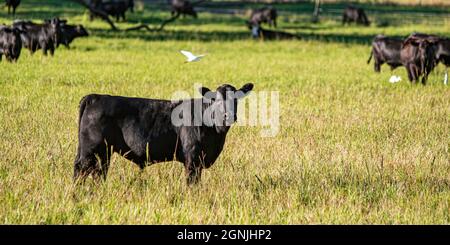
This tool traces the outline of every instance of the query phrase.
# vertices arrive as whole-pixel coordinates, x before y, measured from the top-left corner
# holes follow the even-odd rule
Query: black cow
[[[435,59],[437,59],[437,62],[441,62],[442,63],[446,66],[450,66],[450,39],[445,37],[441,37],[436,35],[432,35],[423,33],[414,33],[409,37],[413,38],[426,40],[430,43],[433,43],[435,46]]]
[[[194,9],[194,5],[189,1],[187,0],[169,0],[170,2],[171,8],[171,12],[172,16],[182,14],[184,18],[187,15],[189,15],[195,18],[197,18],[197,13]]]
[[[273,40],[292,39],[300,39],[300,37],[290,33],[279,31],[267,30],[257,25],[252,25],[254,26],[249,25],[248,28],[251,30],[253,39],[254,38],[258,38],[264,40]]]
[[[401,57],[403,65],[407,69],[408,77],[410,81],[416,83],[419,79],[422,75],[422,84],[426,84],[428,76],[437,64],[438,60],[436,56],[438,38],[431,38],[427,35],[420,34],[414,33],[407,38],[403,43],[401,53]]]
[[[124,22],[126,19],[125,13],[129,8],[131,12],[134,12],[134,0],[130,0],[112,1],[104,2],[100,0],[101,1],[94,1],[91,3],[94,8],[104,12],[107,14],[116,18],[116,22],[120,20],[121,17]],[[90,15],[90,19],[93,20],[96,15],[95,14],[91,12]]]
[[[436,53],[437,59],[438,57],[439,62],[443,63],[446,67],[449,67],[450,65],[450,39],[446,38],[441,38],[437,45]]]
[[[89,35],[85,28],[81,25],[71,25],[67,24],[67,20],[57,18],[60,24],[60,34],[58,37],[56,46],[59,47],[60,44],[64,45],[66,48],[70,49],[70,44],[75,38],[89,36]],[[53,21],[51,20],[45,20],[45,23],[50,23]]]
[[[222,151],[227,133],[232,123],[237,120],[237,100],[243,97],[252,90],[254,84],[247,84],[238,90],[230,85],[221,85],[215,93],[204,87],[199,90],[204,98],[174,101],[91,94],[83,98],[80,103],[78,136],[79,142],[76,158],[74,164],[74,181],[83,180],[91,173],[95,179],[106,178],[109,166],[109,161],[113,152],[118,153],[136,164],[142,169],[148,164],[175,160],[184,164],[188,184],[197,183],[200,179],[202,169],[211,167]],[[181,118],[188,122],[182,123],[173,119]],[[200,118],[209,111],[211,117]],[[199,123],[192,125],[200,117]]]
[[[20,4],[21,1],[19,0],[5,0],[5,3],[8,9],[8,14],[11,14],[11,9],[12,7],[12,12],[13,16],[15,15],[16,9]]]
[[[42,24],[37,24],[30,21],[15,21],[12,26],[18,28],[22,32],[21,37],[22,43],[24,47],[30,50],[31,54],[34,54],[35,50],[42,49],[45,56],[47,54],[49,50],[52,56],[56,47],[57,41],[61,35],[60,20],[57,18],[55,18],[50,21]]]
[[[60,44],[64,45],[66,48],[70,49],[70,43],[76,38],[89,36],[89,35],[86,29],[81,25],[71,25],[67,24],[67,20],[56,18],[59,22],[60,26],[60,36],[59,34],[56,45],[58,48]],[[45,24],[46,23],[50,24],[51,22],[57,20],[55,19],[51,20],[45,20]]]
[[[61,26],[61,35],[59,39],[57,41],[57,47],[61,44],[65,46],[66,48],[70,48],[70,44],[75,38],[82,37],[86,37],[90,35],[82,25],[72,25],[66,24]]]
[[[429,42],[433,43],[436,45],[435,50],[435,57],[437,61],[443,63],[446,67],[450,66],[450,40],[449,38],[432,35],[421,33],[415,33],[411,35],[417,38],[419,38],[425,39]]]
[[[343,24],[345,24],[355,22],[355,23],[367,26],[371,25],[370,24],[370,22],[367,17],[363,9],[352,6],[348,6],[348,7],[344,9],[343,18]]]
[[[404,40],[395,38],[388,37],[381,35],[377,35],[374,39],[372,43],[372,48],[370,56],[367,62],[369,64],[373,55],[374,59],[374,68],[375,72],[381,72],[381,65],[386,63],[390,66],[392,70],[402,65],[400,54],[401,48]]]
[[[20,33],[21,33],[19,29],[7,26],[1,25],[0,26],[0,61],[2,60],[2,56],[5,55],[6,59],[10,62],[16,62],[18,59],[20,55],[22,46],[22,42],[20,37]]]
[[[248,22],[249,25],[261,25],[262,23],[266,23],[270,26],[272,26],[276,27],[277,11],[272,7],[264,7],[264,8],[253,10],[252,11],[250,18]]]

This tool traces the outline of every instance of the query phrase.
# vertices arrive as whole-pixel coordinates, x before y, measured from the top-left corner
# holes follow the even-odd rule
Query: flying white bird
[[[187,57],[187,61],[185,62],[196,62],[200,60],[201,58],[205,56],[206,55],[195,55],[190,52],[182,50],[180,52]]]
[[[401,81],[401,77],[399,76],[394,75],[390,77],[389,82],[392,83],[396,83]]]

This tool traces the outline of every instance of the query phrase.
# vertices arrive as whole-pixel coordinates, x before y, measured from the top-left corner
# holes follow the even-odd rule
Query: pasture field
[[[28,0],[19,7],[17,18],[41,19],[59,16],[88,27],[91,37],[75,40],[70,50],[60,47],[53,58],[44,56],[39,52],[32,56],[24,49],[17,64],[0,62],[0,223],[5,224],[427,224],[450,224],[450,89],[442,83],[445,68],[440,64],[432,74],[426,86],[409,84],[404,67],[392,72],[384,65],[381,74],[373,73],[373,64],[367,65],[372,37],[379,33],[403,37],[414,31],[450,36],[449,7],[427,7],[368,5],[372,27],[342,26],[337,14],[326,9],[342,9],[343,4],[333,3],[324,6],[324,13],[319,24],[309,23],[313,7],[302,4],[280,4],[279,29],[303,36],[302,40],[262,42],[250,39],[250,33],[244,25],[245,16],[200,12],[199,19],[180,19],[170,24],[161,32],[113,32],[100,20],[89,22],[87,14],[82,8],[64,1],[48,1]],[[274,137],[260,137],[261,126],[234,126],[229,132],[223,152],[214,165],[203,173],[202,182],[193,188],[186,187],[183,164],[172,162],[153,165],[140,172],[138,167],[117,155],[113,157],[107,181],[98,185],[89,180],[84,186],[72,186],[72,176],[77,144],[78,102],[87,93],[103,93],[127,96],[170,99],[175,91],[184,90],[197,97],[193,86],[198,82],[213,89],[225,82],[240,87],[248,82],[255,83],[255,91],[279,91],[281,113],[279,133]],[[129,16],[130,22],[118,24],[121,29],[144,21],[155,25],[169,16],[169,11],[147,4]],[[179,49],[208,54],[200,63],[185,64]],[[393,85],[387,81],[392,74],[400,75],[404,81]],[[1,10],[0,22],[11,23],[12,19]]]

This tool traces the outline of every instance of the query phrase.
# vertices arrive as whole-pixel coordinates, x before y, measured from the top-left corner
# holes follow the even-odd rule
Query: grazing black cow
[[[252,37],[254,38],[258,38],[264,40],[269,40],[296,39],[300,39],[300,37],[290,33],[279,31],[268,30],[264,29],[260,26],[256,25],[251,26],[250,24],[248,27],[252,32]]]
[[[175,160],[184,164],[188,184],[197,183],[200,179],[202,169],[211,167],[222,151],[227,133],[230,127],[237,119],[237,100],[243,97],[252,90],[254,84],[247,84],[238,90],[230,85],[221,85],[215,93],[204,87],[199,90],[204,98],[174,101],[92,94],[84,97],[80,102],[78,138],[79,142],[76,158],[74,164],[74,181],[83,180],[91,173],[95,179],[101,178],[106,179],[111,155],[115,152],[135,163],[142,169],[148,164]],[[213,112],[209,120],[202,119],[201,115],[207,114]],[[182,120],[186,120],[183,124],[176,120],[182,115]]]
[[[375,72],[381,72],[381,65],[386,63],[390,66],[392,70],[402,65],[400,54],[401,48],[402,48],[403,40],[395,38],[388,37],[381,35],[377,35],[373,40],[372,44],[372,48],[370,56],[367,62],[369,64],[373,55],[374,59],[374,68]]]
[[[437,64],[438,60],[436,57],[437,45],[438,39],[432,38],[428,36],[421,34],[414,33],[407,38],[403,43],[401,53],[401,57],[403,66],[407,69],[408,77],[410,81],[416,83],[419,79],[422,75],[422,84],[426,84],[428,76]]]
[[[18,59],[20,55],[22,46],[22,42],[20,36],[20,30],[16,28],[11,27],[2,25],[0,25],[0,61],[2,60],[2,56],[5,55],[6,59],[10,62],[16,62]]]
[[[275,8],[271,7],[265,7],[263,8],[254,10],[253,9],[250,18],[251,19],[247,22],[251,25],[261,25],[262,23],[266,23],[270,26],[272,26],[276,27],[277,12]]]
[[[5,0],[5,3],[8,9],[8,14],[11,14],[11,9],[12,7],[12,12],[13,16],[15,15],[16,9],[20,4],[21,1],[19,0]]]
[[[180,15],[180,13],[184,17],[187,15],[189,15],[195,18],[197,18],[197,13],[194,9],[194,6],[190,1],[186,0],[169,0],[170,2],[171,8],[171,12],[172,16],[176,15]]]
[[[345,8],[343,15],[343,24],[345,24],[355,22],[355,23],[367,26],[371,25],[370,24],[370,22],[367,17],[363,9],[352,6],[347,6],[349,7]]]
[[[60,21],[57,17],[47,22],[42,23],[44,24],[37,24],[30,21],[21,21],[21,20],[13,22],[13,27],[17,28],[22,32],[21,37],[22,43],[24,47],[30,50],[31,54],[34,54],[35,50],[42,49],[45,56],[49,50],[51,55],[53,55],[57,42],[61,34]]]
[[[131,12],[134,12],[134,0],[130,0],[112,1],[104,2],[100,0],[101,1],[94,1],[91,3],[94,8],[102,11],[111,16],[115,17],[118,22],[121,17],[124,22],[126,19],[125,13],[129,8]],[[91,12],[90,17],[91,21],[93,20],[96,15],[95,14]]]

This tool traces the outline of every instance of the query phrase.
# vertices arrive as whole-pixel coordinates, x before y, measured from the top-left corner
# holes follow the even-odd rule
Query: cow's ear
[[[252,83],[248,83],[243,86],[243,87],[236,91],[236,98],[239,99],[240,99],[248,95],[251,90],[252,90],[254,86]]]
[[[216,96],[216,93],[211,91],[209,88],[204,87],[200,87],[199,90],[200,94],[205,98],[210,100],[214,100]]]

